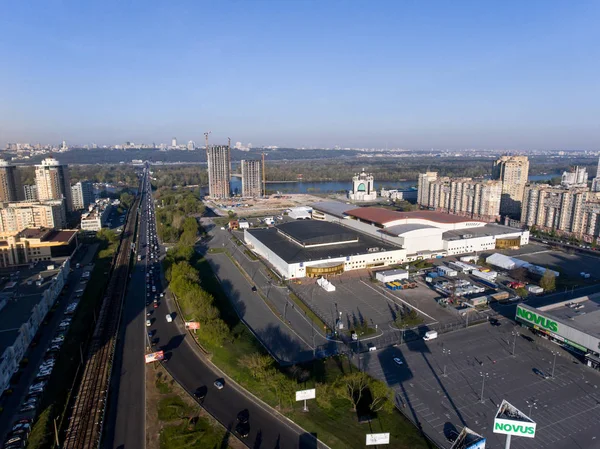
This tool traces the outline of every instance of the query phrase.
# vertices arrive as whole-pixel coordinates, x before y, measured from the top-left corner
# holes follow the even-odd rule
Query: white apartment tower
[[[208,146],[207,152],[209,187],[209,197],[217,199],[226,199],[230,197],[230,151],[229,146],[226,145]]]
[[[73,209],[78,210],[86,209],[89,205],[94,203],[95,197],[93,187],[93,183],[90,181],[81,181],[71,186]]]
[[[242,197],[254,198],[262,196],[262,191],[261,186],[262,182],[261,177],[261,160],[242,160],[241,163],[242,185]]]
[[[500,213],[503,215],[519,216],[521,212],[521,205],[525,188],[528,181],[529,163],[527,156],[502,156],[494,162],[492,172],[492,179],[502,181],[502,197],[500,207]]]
[[[438,172],[427,172],[425,173],[419,174],[418,181],[418,185],[417,204],[418,204],[424,207],[430,207],[429,202],[429,197],[430,187],[431,183],[438,179]]]
[[[67,165],[62,165],[55,159],[51,157],[43,160],[41,164],[35,166],[35,173],[38,196],[40,201],[51,200],[64,199],[67,211],[72,211],[73,207],[71,195],[71,190],[69,173]]]

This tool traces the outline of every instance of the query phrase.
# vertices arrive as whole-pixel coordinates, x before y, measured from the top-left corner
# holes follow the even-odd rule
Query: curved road
[[[143,369],[139,374],[139,366],[143,356],[139,349],[139,344],[129,344],[140,339],[144,341],[147,330],[153,330],[158,341],[157,348],[164,350],[166,359],[164,366],[179,383],[190,393],[201,387],[206,387],[207,393],[201,405],[228,429],[235,433],[238,413],[246,408],[249,412],[249,435],[241,440],[249,447],[255,449],[311,449],[327,447],[318,441],[315,435],[306,432],[289,420],[254,398],[241,388],[225,379],[223,390],[217,390],[212,383],[224,375],[207,360],[189,334],[183,328],[183,324],[178,316],[171,324],[166,321],[166,313],[173,313],[176,309],[171,299],[167,297],[153,313],[152,326],[140,333],[139,323],[145,319],[145,281],[136,268],[131,280],[125,306],[127,316],[123,324],[125,333],[122,360],[115,388],[118,395],[115,399],[116,407],[114,420],[115,426],[114,435],[107,435],[107,446],[120,449],[132,449],[142,447],[145,442],[140,441],[139,430],[143,428],[145,415],[140,413],[144,398],[139,388],[128,390],[132,385],[144,385]],[[147,219],[147,202],[143,203],[141,222]],[[145,223],[138,228],[143,231],[150,223]],[[130,433],[129,426],[137,431]],[[146,240],[143,233],[140,240]],[[132,335],[129,340],[128,333]]]

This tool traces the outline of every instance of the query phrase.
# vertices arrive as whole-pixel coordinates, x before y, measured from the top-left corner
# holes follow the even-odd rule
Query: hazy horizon
[[[185,2],[162,4],[65,1],[34,6],[21,1],[0,6],[0,26],[3,31],[0,58],[5,68],[0,74],[0,147],[9,142],[90,144],[167,143],[175,136],[181,144],[191,140],[203,146],[203,132],[211,130],[211,143],[237,142],[284,147],[341,147],[511,151],[542,150],[591,150],[600,147],[599,127],[600,103],[599,63],[600,3],[550,1],[486,3],[466,2],[281,2],[261,1],[229,3]]]

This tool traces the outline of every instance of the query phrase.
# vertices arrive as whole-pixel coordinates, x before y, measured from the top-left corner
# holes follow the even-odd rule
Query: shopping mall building
[[[522,304],[517,305],[516,320],[523,325],[528,327],[538,334],[563,346],[567,349],[584,357],[587,365],[596,369],[600,369],[600,294],[596,294],[537,308]]]

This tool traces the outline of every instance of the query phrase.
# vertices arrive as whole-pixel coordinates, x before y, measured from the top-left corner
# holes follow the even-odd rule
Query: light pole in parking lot
[[[482,403],[484,403],[484,393],[485,379],[488,378],[489,378],[489,373],[485,372],[487,373],[480,372],[480,376],[482,377],[482,387],[480,401]]]
[[[451,354],[451,350],[443,348],[442,351],[444,355],[445,356],[449,356]],[[444,368],[443,377],[447,377],[446,370],[446,358],[444,357]]]
[[[553,356],[553,363],[551,377],[554,378],[555,368],[556,360],[556,356],[557,358],[558,352],[556,351],[552,351]]]
[[[533,408],[537,409],[537,400],[533,399],[531,401],[527,400],[525,401],[527,404],[529,408],[529,418],[531,418],[532,410]]]
[[[510,332],[513,337],[513,341],[512,354],[511,354],[514,358],[515,354],[516,338],[520,335],[517,331],[514,330]]]

